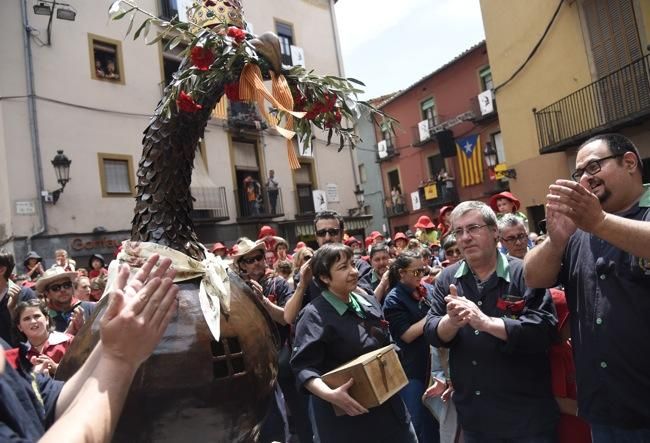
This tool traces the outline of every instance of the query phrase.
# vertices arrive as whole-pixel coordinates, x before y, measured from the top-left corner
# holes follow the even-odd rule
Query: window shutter
[[[131,193],[129,177],[128,162],[123,160],[115,160],[105,159],[103,163],[104,165],[104,171],[106,190],[107,193]]]

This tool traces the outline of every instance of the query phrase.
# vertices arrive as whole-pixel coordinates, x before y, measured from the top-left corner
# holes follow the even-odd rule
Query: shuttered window
[[[256,151],[256,146],[254,143],[238,142],[233,142],[235,165],[238,170],[243,170],[258,171],[259,168]]]
[[[133,196],[134,182],[132,160],[131,156],[127,155],[98,153],[99,168],[100,176],[100,183],[103,197],[124,196]]]

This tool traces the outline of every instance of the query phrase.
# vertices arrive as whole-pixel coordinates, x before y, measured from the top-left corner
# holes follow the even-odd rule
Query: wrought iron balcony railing
[[[608,130],[613,130],[650,114],[650,54],[643,57],[540,110],[535,110],[534,113],[541,153],[558,151],[565,147],[579,142],[591,135]]]
[[[237,189],[234,191],[238,206],[238,210],[237,214],[239,218],[269,218],[280,217],[284,215],[284,210],[281,188],[275,191],[261,186],[255,193],[249,193],[244,189]]]

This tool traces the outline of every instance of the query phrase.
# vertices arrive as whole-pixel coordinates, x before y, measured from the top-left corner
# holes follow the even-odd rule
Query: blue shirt
[[[650,260],[636,257],[586,232],[578,230],[570,239],[565,251],[559,279],[564,285],[569,308],[578,392],[578,413],[590,422],[625,428],[650,428]],[[650,189],[639,202],[620,216],[628,219],[650,221]]]
[[[401,350],[400,360],[408,379],[416,379],[426,382],[429,375],[429,346],[423,334],[408,344],[400,338],[411,326],[426,316],[429,309],[426,303],[417,301],[412,297],[413,289],[401,283],[398,284],[389,292],[385,299],[383,309],[384,315],[389,324],[390,333]],[[429,302],[432,298],[433,286],[425,285]]]

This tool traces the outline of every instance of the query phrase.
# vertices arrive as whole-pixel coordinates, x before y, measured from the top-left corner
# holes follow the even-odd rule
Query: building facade
[[[517,179],[509,181],[512,191],[520,198],[532,224],[544,219],[544,206],[548,185],[557,179],[569,177],[575,166],[576,148],[590,136],[607,132],[619,132],[631,138],[639,148],[646,165],[650,154],[650,63],[648,47],[650,43],[650,3],[643,0],[579,0],[558,2],[536,1],[522,3],[503,0],[480,0],[503,137],[509,169],[516,171]]]
[[[0,80],[0,156],[3,165],[0,182],[0,242],[20,259],[32,248],[48,259],[54,257],[54,249],[64,248],[83,265],[92,253],[113,254],[116,245],[129,237],[142,135],[164,88],[179,64],[178,49],[165,49],[165,40],[149,46],[141,39],[124,38],[129,20],[113,22],[107,19],[108,0],[100,7],[91,2],[71,0],[69,7],[22,0],[3,2],[0,34],[6,41],[21,42],[0,48],[4,60]],[[215,109],[197,153],[191,188],[195,201],[193,218],[199,239],[207,245],[219,240],[229,245],[242,235],[255,238],[260,226],[269,224],[290,241],[313,241],[313,190],[326,190],[328,208],[346,215],[358,205],[353,191],[358,184],[358,167],[353,154],[325,144],[326,136],[317,132],[313,150],[306,152],[296,143],[301,169],[289,169],[285,141],[277,132],[268,129],[255,110],[244,103],[228,103],[225,97]],[[243,0],[244,12],[254,34],[273,30],[281,39],[284,64],[302,63],[319,73],[341,75],[342,70],[333,0]],[[50,192],[59,188],[51,161],[60,149],[70,161],[69,180],[63,192]],[[172,17],[178,8],[176,0],[141,0],[138,5],[164,18]],[[249,177],[260,182],[263,197],[254,211],[247,205],[244,184]],[[347,218],[349,230],[364,231],[370,217],[355,215]],[[272,169],[279,184],[277,200],[270,196],[266,184]],[[48,29],[49,14],[54,16]]]
[[[377,129],[378,151],[384,188],[385,202],[392,233],[412,229],[418,218],[425,214],[436,220],[441,207],[465,200],[485,200],[491,195],[507,188],[507,181],[496,180],[494,166],[505,161],[496,106],[491,99],[492,82],[485,42],[481,42],[413,85],[400,92],[381,106],[382,110],[399,121],[394,134],[384,128]],[[489,101],[489,106],[481,106],[480,98]],[[471,168],[467,167],[467,160],[472,160]]]

